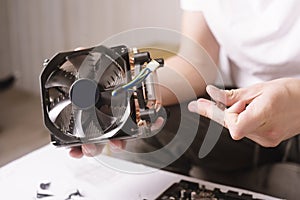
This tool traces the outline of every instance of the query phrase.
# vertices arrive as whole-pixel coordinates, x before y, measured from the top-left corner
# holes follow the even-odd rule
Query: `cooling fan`
[[[160,104],[159,95],[159,91],[155,85],[156,69],[163,66],[163,59],[151,60],[149,52],[139,52],[137,48],[130,49],[125,46],[120,46],[109,48],[101,46],[91,48],[78,51],[63,52],[57,54],[50,60],[45,60],[44,67],[40,77],[42,104],[45,126],[50,130],[52,143],[58,146],[74,146],[86,143],[96,143],[114,139],[124,139],[133,138],[150,135],[153,131],[152,126],[160,115],[165,117],[163,108]]]

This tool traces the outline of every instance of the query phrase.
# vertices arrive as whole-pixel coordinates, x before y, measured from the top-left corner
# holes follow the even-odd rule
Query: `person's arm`
[[[181,101],[190,100],[196,96],[204,94],[206,85],[214,81],[216,74],[216,64],[218,63],[219,53],[219,45],[209,28],[202,13],[203,12],[188,11],[184,11],[182,18],[182,32],[183,38],[179,55],[176,55],[166,60],[166,66],[158,70],[158,76],[159,84],[164,87],[160,88],[162,96],[162,104],[167,105],[178,103],[178,95]]]
[[[212,119],[228,128],[233,139],[238,140],[246,137],[265,147],[272,147],[276,146],[283,141],[300,133],[300,125],[299,121],[300,117],[300,79],[292,78],[284,78],[257,84],[246,88],[242,88],[234,90],[221,90],[211,86],[207,86],[207,91],[213,99],[224,104],[229,107],[222,113],[218,109],[215,103],[205,99],[200,99],[189,104],[189,110]]]

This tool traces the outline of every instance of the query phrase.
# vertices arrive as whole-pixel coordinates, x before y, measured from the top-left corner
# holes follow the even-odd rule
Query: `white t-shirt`
[[[266,81],[283,77],[295,77],[300,78],[300,0],[181,0],[181,7],[185,10],[198,11],[202,11],[209,27],[230,61],[231,78],[234,85],[241,87],[248,86],[258,82]]]

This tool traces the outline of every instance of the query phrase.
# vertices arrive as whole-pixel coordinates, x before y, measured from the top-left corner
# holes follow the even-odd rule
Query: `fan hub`
[[[94,80],[83,78],[82,79],[76,80],[72,85],[70,91],[70,98],[72,103],[79,108],[83,110],[86,110],[94,106],[96,106],[95,105],[99,98],[99,92],[97,84]]]

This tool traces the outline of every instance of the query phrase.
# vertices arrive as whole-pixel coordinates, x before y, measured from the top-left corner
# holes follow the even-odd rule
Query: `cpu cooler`
[[[129,48],[125,46],[119,46],[108,48],[102,45],[77,51],[64,52],[56,54],[52,59],[44,61],[44,67],[40,77],[42,105],[45,126],[50,130],[52,143],[57,146],[75,146],[87,143],[96,143],[103,142],[114,139],[125,139],[150,136],[154,132],[152,127],[159,116],[165,117],[165,112],[163,107],[161,106],[159,90],[155,83],[156,75],[155,71],[164,64],[163,59],[152,59],[148,51],[141,52],[136,48]]]

